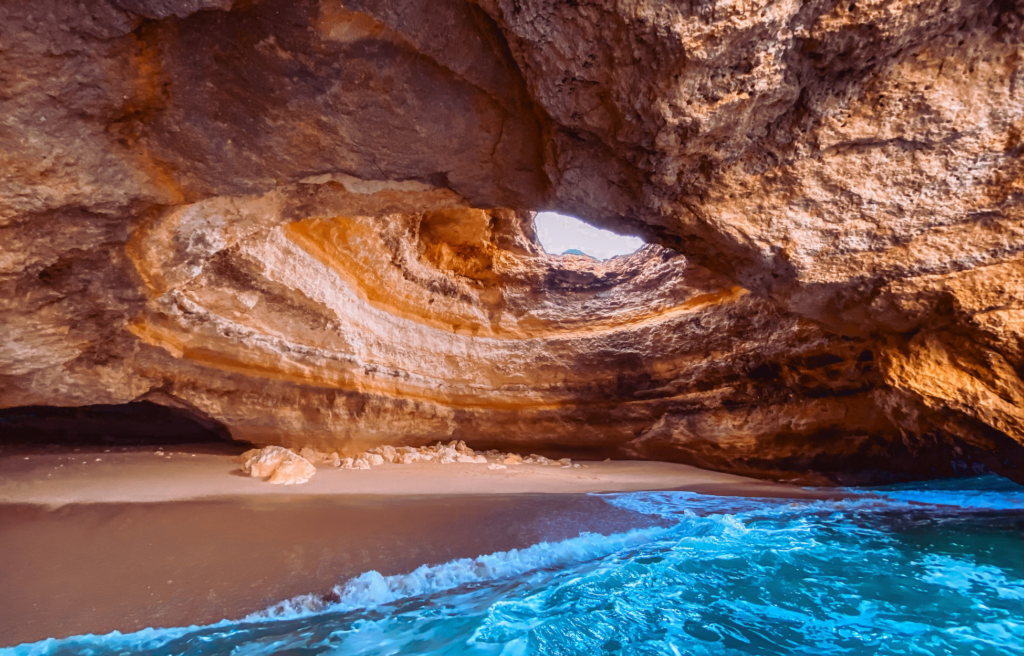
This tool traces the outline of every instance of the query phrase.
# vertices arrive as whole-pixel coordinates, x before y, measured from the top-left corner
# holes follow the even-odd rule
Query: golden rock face
[[[55,1],[0,8],[5,127],[0,132],[0,406],[113,404],[148,399],[218,421],[238,440],[355,454],[381,444],[414,446],[460,438],[473,447],[588,457],[664,458],[754,476],[820,482],[889,480],[993,470],[1021,480],[1024,464],[1024,198],[1020,134],[1024,126],[1021,10],[1011,3],[812,3],[692,10],[675,3],[429,2],[137,2],[74,9]],[[533,233],[532,210],[556,209],[645,236],[650,244],[633,255],[603,262],[542,252]]]

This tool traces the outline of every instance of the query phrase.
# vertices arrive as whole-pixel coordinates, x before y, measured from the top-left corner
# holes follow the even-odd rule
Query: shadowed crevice
[[[0,409],[0,442],[9,447],[54,445],[63,446],[143,446],[177,444],[206,444],[219,446],[236,445],[241,449],[243,444],[232,440],[230,433],[223,424],[185,409],[168,407],[147,401],[113,405],[92,405],[77,407],[29,406]]]

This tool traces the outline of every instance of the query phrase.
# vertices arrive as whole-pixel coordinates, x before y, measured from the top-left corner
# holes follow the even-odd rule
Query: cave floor
[[[318,464],[318,474],[306,485],[271,485],[243,474],[233,453],[215,449],[207,445],[182,445],[173,447],[79,448],[62,452],[51,450],[0,455],[0,504],[23,503],[56,506],[73,503],[160,502],[230,496],[380,495],[384,496],[502,494],[620,492],[677,489],[709,494],[773,497],[818,498],[834,496],[804,488],[758,480],[673,463],[646,461],[581,462],[582,468],[533,465],[510,465],[506,470],[489,470],[485,465],[420,463],[402,465],[387,463],[369,470],[341,470]]]
[[[652,524],[653,518],[612,506],[587,492],[682,489],[711,494],[804,498],[840,496],[665,463],[632,461],[588,462],[581,469],[524,465],[493,472],[482,465],[388,464],[368,471],[320,469],[310,484],[280,487],[241,475],[232,454],[188,445],[169,448],[99,448],[0,455],[0,616],[0,646],[78,634],[212,623],[225,618],[239,618],[299,594],[328,594],[334,585],[371,569],[386,575],[411,571],[424,564],[434,564],[573,537],[584,531],[607,534]]]

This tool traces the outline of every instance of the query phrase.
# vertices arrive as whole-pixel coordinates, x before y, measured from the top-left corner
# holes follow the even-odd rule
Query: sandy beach
[[[495,471],[479,464],[389,463],[366,470],[340,470],[318,465],[318,474],[307,484],[291,486],[271,485],[243,474],[232,452],[205,445],[195,448],[186,445],[168,448],[80,449],[76,452],[22,453],[0,456],[0,503],[36,504],[54,507],[69,504],[126,502],[147,503],[190,500],[215,497],[378,495],[382,496],[508,494],[572,494],[669,489],[679,489],[710,494],[806,498],[817,498],[821,494],[798,487],[768,482],[671,463],[648,461],[581,462],[581,468],[521,465]]]
[[[651,518],[611,506],[589,492],[680,489],[709,494],[811,498],[834,495],[666,463],[633,461],[589,462],[579,468],[521,465],[498,471],[474,464],[388,464],[366,471],[320,468],[313,480],[302,486],[276,486],[242,475],[232,453],[207,447],[108,449],[6,454],[0,460],[0,645],[7,646],[51,637],[209,623],[242,616],[303,593],[327,594],[334,585],[370,569],[386,574],[406,573],[420,566],[574,537],[583,531],[607,534],[652,524]]]

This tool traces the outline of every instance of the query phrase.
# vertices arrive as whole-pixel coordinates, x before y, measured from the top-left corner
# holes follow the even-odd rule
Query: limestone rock
[[[240,457],[242,471],[253,477],[264,478],[271,476],[276,469],[292,452],[286,448],[274,446],[247,451]]]
[[[418,450],[408,447],[404,448],[406,449],[401,450],[393,461],[400,464],[411,464],[422,460],[421,454]]]
[[[351,469],[358,469],[367,470],[372,468],[373,464],[370,458],[367,454],[363,454],[357,457],[352,461]]]
[[[301,484],[308,482],[316,473],[315,467],[307,460],[296,454],[289,452],[276,468],[268,480],[269,483],[286,485]]]
[[[465,455],[461,454],[456,457],[456,462],[460,463],[473,464],[487,464],[488,462],[487,457],[480,455]]]
[[[399,452],[391,445],[382,445],[384,446],[372,448],[368,450],[368,453],[380,455],[384,462],[395,462]]]
[[[452,440],[446,444],[439,442],[432,446],[395,448],[389,445],[372,448],[363,453],[340,460],[338,466],[343,469],[367,469],[389,462],[400,464],[411,464],[416,462],[433,463],[442,465],[457,464],[489,464],[488,456],[474,451],[461,440]],[[520,455],[493,451],[490,457],[498,459],[507,464],[522,464],[526,462],[544,464],[552,462],[542,456],[533,456],[525,461]],[[331,457],[338,458],[337,453],[325,454],[304,447],[302,451],[305,458],[313,462],[331,462]],[[246,453],[258,453],[259,450]]]
[[[242,440],[337,454],[338,467],[373,466],[364,452],[398,463],[477,461],[459,440],[487,450],[666,459],[761,477],[824,483],[884,482],[992,470],[1024,482],[1021,388],[1024,371],[1024,71],[1020,0],[709,3],[517,0],[253,0],[101,0],[87,4],[40,0],[0,6],[0,327],[0,407],[117,404],[143,400],[180,408]],[[554,209],[648,239],[649,247],[607,262],[545,254],[533,234],[532,211]]]
[[[277,446],[269,446],[262,449],[256,449],[245,452],[239,458],[243,472],[257,478],[268,478],[270,483],[289,485],[306,483],[316,472],[315,467],[305,458],[285,448]]]

